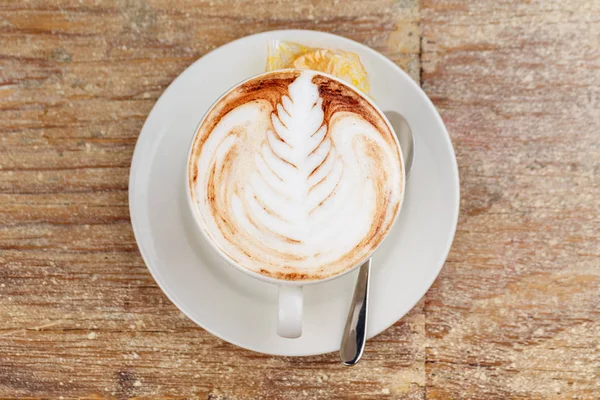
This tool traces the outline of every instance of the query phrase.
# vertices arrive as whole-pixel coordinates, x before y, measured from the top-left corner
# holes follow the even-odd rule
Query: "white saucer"
[[[147,118],[138,140],[132,162],[129,186],[129,199],[132,224],[142,257],[158,284],[174,304],[193,321],[216,336],[239,346],[262,353],[299,356],[320,354],[338,350],[344,324],[354,287],[356,271],[333,281],[305,287],[305,315],[302,338],[285,340],[276,335],[276,287],[245,275],[223,262],[197,232],[186,202],[184,188],[185,163],[189,144],[199,121],[215,99],[236,83],[264,70],[268,40],[281,38],[313,46],[344,49],[358,53],[369,73],[372,97],[382,110],[399,112],[407,119],[415,134],[415,158],[406,190],[406,198],[399,218],[393,230],[373,258],[368,337],[380,333],[405,315],[425,293],[439,273],[452,243],[457,221],[459,205],[459,178],[454,152],[447,131],[433,104],[409,76],[384,56],[361,44],[335,35],[312,31],[290,30],[268,32],[242,38],[219,48],[203,57],[188,68],[166,89]]]

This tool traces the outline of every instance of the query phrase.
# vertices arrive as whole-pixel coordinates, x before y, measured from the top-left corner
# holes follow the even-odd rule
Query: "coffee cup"
[[[350,85],[330,75],[310,70],[287,69],[264,73],[245,80],[229,90],[211,106],[197,127],[189,151],[186,173],[186,188],[188,203],[198,228],[213,249],[230,265],[249,276],[278,286],[277,332],[281,337],[296,338],[302,334],[303,286],[321,283],[348,274],[370,258],[388,234],[400,211],[404,195],[405,176],[401,149],[391,124],[373,101]]]

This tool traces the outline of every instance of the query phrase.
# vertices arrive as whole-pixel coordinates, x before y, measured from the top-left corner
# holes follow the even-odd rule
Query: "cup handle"
[[[301,286],[288,286],[282,285],[278,287],[278,321],[277,332],[279,336],[292,339],[300,337],[302,333],[303,295],[303,290]]]

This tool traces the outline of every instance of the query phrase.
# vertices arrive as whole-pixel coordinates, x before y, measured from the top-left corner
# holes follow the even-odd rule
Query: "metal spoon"
[[[354,365],[359,361],[363,353],[367,334],[367,322],[371,258],[360,267],[352,301],[347,318],[340,348],[340,358],[345,365]],[[398,137],[404,160],[405,175],[407,180],[413,163],[414,153],[414,139],[413,134],[405,118],[398,113],[394,112],[384,112]]]

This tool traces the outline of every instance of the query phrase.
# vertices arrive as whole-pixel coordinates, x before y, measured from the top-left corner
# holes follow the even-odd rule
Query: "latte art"
[[[209,113],[199,128],[190,157],[190,188],[198,216],[209,239],[235,263],[253,271],[279,279],[298,280],[320,279],[340,273],[366,258],[383,239],[398,213],[403,187],[400,155],[394,134],[375,108],[366,100],[345,84],[315,72],[288,70],[265,75],[246,82],[223,97]]]

